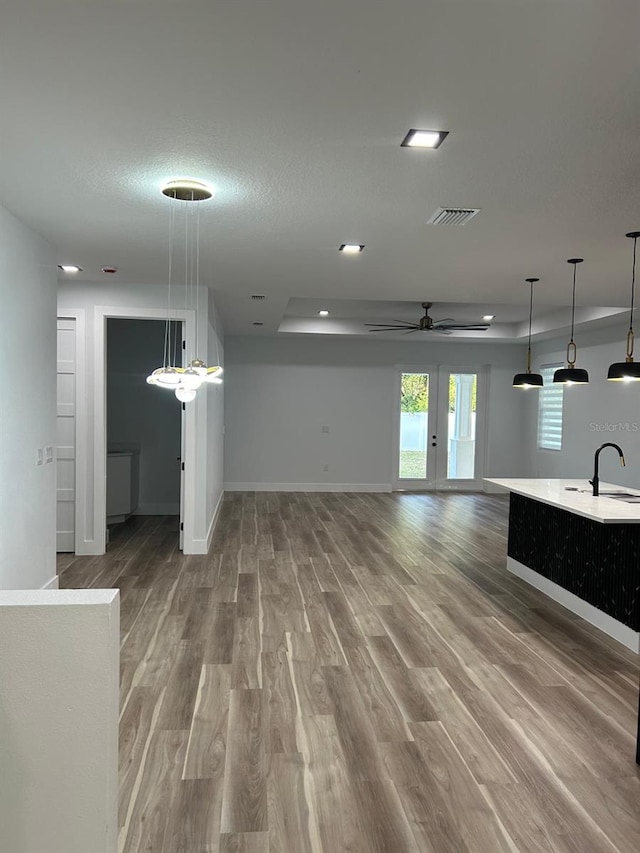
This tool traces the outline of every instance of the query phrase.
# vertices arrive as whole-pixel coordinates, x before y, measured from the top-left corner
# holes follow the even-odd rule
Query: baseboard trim
[[[40,588],[46,590],[50,589],[57,590],[59,587],[59,583],[58,576],[56,575]]]
[[[640,634],[552,581],[548,579],[511,557],[507,557],[507,569],[511,572],[608,635],[636,653],[640,653]]]
[[[392,492],[392,487],[390,483],[379,484],[347,483],[239,483],[231,482],[224,485],[225,491],[257,491],[308,492]]]
[[[198,554],[208,554],[219,517],[223,502],[225,492],[223,490],[220,495],[209,526],[206,539],[196,539],[192,540],[192,551],[189,553]]]
[[[135,515],[180,515],[180,505],[178,501],[174,503],[148,503],[140,504],[133,513]]]

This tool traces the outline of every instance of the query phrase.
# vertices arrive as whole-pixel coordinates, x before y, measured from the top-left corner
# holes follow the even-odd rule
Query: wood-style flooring
[[[122,653],[120,765],[120,848],[123,853],[430,853],[638,853],[640,849],[640,771],[634,760],[639,668],[635,656],[505,571],[507,499],[485,495],[237,493],[226,496],[210,556],[182,556],[177,549],[177,522],[171,518],[134,518],[115,535],[104,558],[60,557],[61,587],[119,587],[121,591]]]

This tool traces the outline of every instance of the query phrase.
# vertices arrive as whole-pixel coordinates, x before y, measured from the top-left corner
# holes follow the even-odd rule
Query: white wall
[[[178,514],[180,499],[180,468],[177,460],[181,453],[181,408],[172,392],[159,393],[159,389],[146,384],[146,378],[158,365],[158,353],[162,353],[164,344],[165,323],[158,320],[108,319],[107,325],[107,445],[139,446],[139,499],[137,513],[142,514]],[[181,328],[177,340],[182,341]],[[176,327],[172,324],[172,335]]]
[[[113,590],[36,591],[0,592],[0,825],[0,849],[9,853],[115,853],[117,849],[117,789],[119,650],[119,591]]]
[[[55,463],[36,466],[37,449],[56,445],[56,266],[53,252],[49,245],[0,206],[0,288],[3,324],[0,340],[0,363],[5,366],[5,380],[0,402],[0,589],[32,589],[55,583]]]
[[[206,517],[209,521],[208,541],[211,539],[214,524],[221,506],[224,493],[224,446],[225,442],[224,421],[224,397],[225,383],[221,385],[210,385],[207,390],[207,426],[206,431],[207,445],[206,449],[207,463],[207,488]],[[209,366],[224,365],[224,358],[221,322],[213,298],[209,298],[207,349]],[[223,373],[223,379],[226,384],[226,373]]]
[[[394,398],[395,365],[412,366],[442,364],[468,366],[489,365],[488,448],[485,476],[517,476],[522,475],[521,446],[524,417],[520,401],[511,386],[512,376],[524,359],[522,346],[455,343],[411,343],[294,336],[285,338],[229,337],[226,341],[226,399],[225,484],[227,488],[287,486],[389,488],[392,482],[394,416],[397,404]],[[329,426],[329,434],[323,433],[321,426]]]
[[[103,470],[96,462],[96,454],[103,451],[95,445],[99,430],[94,413],[99,409],[94,388],[96,381],[96,364],[100,358],[101,325],[105,314],[121,311],[134,317],[149,311],[166,311],[167,288],[119,282],[111,287],[76,280],[59,284],[58,293],[58,311],[61,317],[72,310],[84,310],[86,317],[84,359],[88,378],[86,396],[79,404],[87,424],[87,445],[84,459],[78,461],[87,495],[87,513],[77,553],[91,554],[104,552],[104,528],[100,531],[100,525],[104,523],[95,511],[96,497],[101,486],[96,477],[96,472]],[[191,502],[192,517],[185,515],[185,553],[206,553],[211,532],[210,495],[217,493],[218,484],[209,482],[210,473],[216,467],[207,463],[207,449],[209,442],[208,425],[211,407],[216,407],[207,399],[214,386],[209,386],[201,392],[193,403],[187,405],[187,419],[194,417],[194,446],[187,449],[187,492],[184,503]],[[198,355],[209,362],[208,346],[210,342],[208,309],[210,294],[206,288],[200,288],[198,295],[198,338],[201,343]],[[173,287],[172,292],[172,305],[180,306],[185,304],[183,288]],[[217,436],[212,449],[213,454],[223,454],[222,442]],[[193,340],[187,339],[187,358],[193,357]],[[214,392],[214,396],[221,406],[222,394]],[[162,352],[158,352],[158,366],[162,360]],[[163,390],[155,389],[159,395]]]
[[[590,377],[589,385],[567,387],[564,392],[563,417],[563,446],[561,451],[537,450],[537,392],[527,390],[525,404],[527,415],[526,448],[525,456],[526,476],[538,477],[585,478],[585,482],[592,476],[594,452],[602,443],[609,441],[619,444],[625,453],[627,468],[621,468],[615,450],[604,450],[600,457],[600,476],[602,480],[640,488],[640,383],[609,382],[606,378],[608,368],[611,363],[625,360],[627,326],[618,325],[587,334],[576,333],[578,352],[577,366],[588,370]],[[537,370],[541,365],[564,362],[567,342],[564,338],[540,343],[533,348],[534,365]]]

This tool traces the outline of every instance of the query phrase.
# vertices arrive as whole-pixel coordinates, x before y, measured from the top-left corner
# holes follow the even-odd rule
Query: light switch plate
[[[43,465],[44,461],[44,450],[43,448],[39,448],[37,449],[36,460],[36,465],[39,466]]]

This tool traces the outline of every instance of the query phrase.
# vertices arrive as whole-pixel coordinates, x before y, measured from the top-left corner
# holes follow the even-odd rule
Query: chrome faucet
[[[599,455],[604,448],[609,446],[615,448],[619,454],[621,467],[625,467],[625,458],[622,450],[617,444],[608,442],[603,444],[595,451],[594,462],[594,472],[593,479],[588,482],[593,486],[593,496],[599,496]]]

